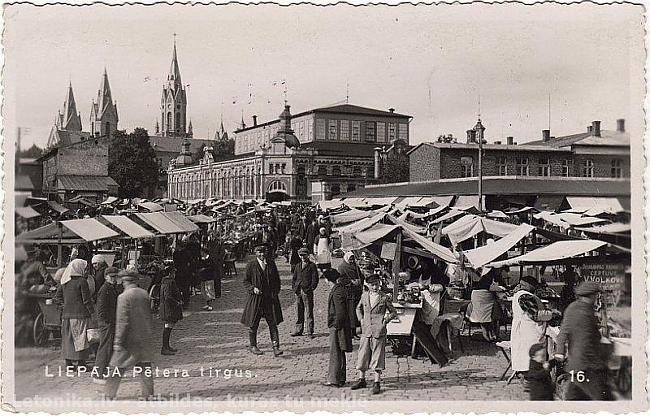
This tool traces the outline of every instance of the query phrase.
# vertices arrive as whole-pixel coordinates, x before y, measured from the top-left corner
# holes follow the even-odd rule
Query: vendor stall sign
[[[601,284],[607,303],[609,307],[617,305],[621,296],[622,291],[624,287],[625,271],[625,264],[610,263],[606,264],[602,263],[589,263],[580,266],[580,274],[583,280],[596,282]]]
[[[389,242],[385,242],[382,244],[382,248],[380,257],[383,259],[392,261],[395,260],[396,256],[397,248],[397,244],[395,243]]]

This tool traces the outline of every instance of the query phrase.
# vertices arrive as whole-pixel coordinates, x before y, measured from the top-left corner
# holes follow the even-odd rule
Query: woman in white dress
[[[314,250],[316,261],[317,266],[321,272],[331,268],[331,261],[332,243],[330,237],[327,233],[327,229],[325,227],[321,227],[317,236],[314,241]]]

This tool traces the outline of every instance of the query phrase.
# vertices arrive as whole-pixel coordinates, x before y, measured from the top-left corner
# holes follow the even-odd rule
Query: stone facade
[[[409,138],[408,127],[410,116],[347,105],[315,110],[293,117],[288,111],[288,105],[278,120],[235,131],[236,155],[232,160],[214,162],[206,158],[197,165],[190,166],[173,164],[168,171],[168,197],[184,200],[202,199],[206,198],[288,200],[299,202],[312,202],[312,184],[317,184],[319,197],[331,198],[343,193],[349,192],[374,181],[374,150],[377,145],[377,131],[367,142],[341,138],[347,138],[345,123],[351,128],[353,119],[363,124],[394,123],[396,133],[402,123],[402,137]],[[320,111],[335,122],[331,123],[331,134],[322,139],[314,138],[304,144],[299,138],[309,134],[309,120],[325,120],[316,116]],[[384,128],[380,127],[383,142],[389,133]],[[272,131],[275,135],[267,137],[267,133]],[[340,128],[344,124],[342,137]]]
[[[508,139],[509,144],[487,143],[483,145],[482,169],[484,176],[519,176],[625,178],[630,177],[630,160],[629,135],[622,130],[597,132],[589,131],[583,134],[554,138],[545,133],[546,138],[541,141],[518,145],[513,142],[512,138]],[[422,143],[409,152],[410,170],[410,181],[414,182],[478,176],[478,144],[475,139],[469,138],[467,143]]]

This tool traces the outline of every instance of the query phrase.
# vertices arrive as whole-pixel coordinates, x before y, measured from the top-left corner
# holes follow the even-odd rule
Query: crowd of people
[[[382,290],[382,275],[360,268],[354,251],[341,252],[343,258],[334,269],[332,260],[335,249],[329,217],[310,208],[229,213],[208,229],[172,240],[162,248],[166,260],[150,282],[143,283],[144,277],[135,264],[122,261],[119,268],[109,265],[106,258],[82,244],[71,251],[68,264],[51,276],[45,265],[48,256],[38,249],[17,264],[16,307],[16,340],[23,338],[30,325],[28,292],[42,286],[42,293],[52,293],[52,302],[61,305],[61,332],[62,354],[66,366],[92,372],[94,382],[105,385],[105,397],[115,398],[123,370],[130,367],[150,368],[155,355],[151,341],[155,312],[162,323],[160,355],[173,355],[177,353],[171,342],[172,331],[195,296],[202,299],[204,311],[212,311],[220,297],[224,266],[228,258],[248,258],[241,282],[246,294],[240,322],[248,331],[248,352],[253,355],[264,355],[257,342],[261,318],[268,324],[273,356],[283,356],[278,327],[285,319],[280,300],[280,277],[276,261],[282,257],[290,265],[294,303],[292,337],[314,337],[316,319],[326,319],[329,333],[329,370],[324,386],[341,387],[346,386],[346,353],[352,352],[355,339],[359,344],[356,363],[359,378],[349,386],[354,390],[368,387],[367,374],[372,373],[372,394],[381,394],[381,378],[385,365],[388,323],[396,316],[393,300]],[[593,305],[600,288],[592,283],[581,283],[572,268],[567,267],[563,275],[565,282],[560,304],[564,316],[544,306],[539,296],[540,280],[531,276],[522,277],[514,287],[508,287],[501,270],[493,269],[486,273],[468,273],[470,302],[464,314],[480,324],[485,339],[492,342],[500,340],[499,325],[502,311],[497,294],[505,288],[512,291],[512,316],[511,345],[513,370],[527,375],[531,399],[552,400],[549,367],[565,361],[567,344],[569,353],[565,368],[587,372],[589,381],[572,384],[568,399],[608,399],[603,359],[593,355],[600,347],[599,328],[593,313]],[[399,278],[407,284],[420,285],[424,297],[422,319],[436,337],[435,318],[444,312],[442,298],[457,270],[443,262],[411,255]],[[551,320],[561,321],[556,354],[548,363],[546,347],[539,347]],[[327,316],[314,317],[314,293],[322,280],[329,285]],[[148,371],[141,371],[143,397],[153,396],[153,379]],[[152,308],[151,287],[159,284],[156,308]],[[144,243],[141,256],[153,254],[153,246]],[[86,364],[94,351],[95,361],[91,368]]]

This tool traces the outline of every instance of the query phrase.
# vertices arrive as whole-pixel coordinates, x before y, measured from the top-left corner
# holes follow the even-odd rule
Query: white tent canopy
[[[497,258],[505,253],[517,244],[531,232],[536,228],[528,224],[521,224],[512,232],[506,236],[494,242],[471,250],[465,251],[464,254],[473,267],[476,268],[481,267]]]
[[[585,254],[598,249],[606,245],[608,243],[597,240],[566,240],[552,243],[544,247],[531,251],[523,255],[506,260],[488,264],[487,267],[498,267],[514,265],[533,264],[545,263],[581,256]]]
[[[618,199],[609,197],[566,197],[567,202],[571,207],[570,212],[583,213],[587,213],[587,215],[598,215],[601,213],[615,214],[625,211]]]
[[[442,233],[448,236],[453,245],[461,242],[473,237],[481,232],[485,232],[492,235],[500,237],[504,237],[517,229],[517,225],[497,221],[470,214],[463,217],[442,229]]]

